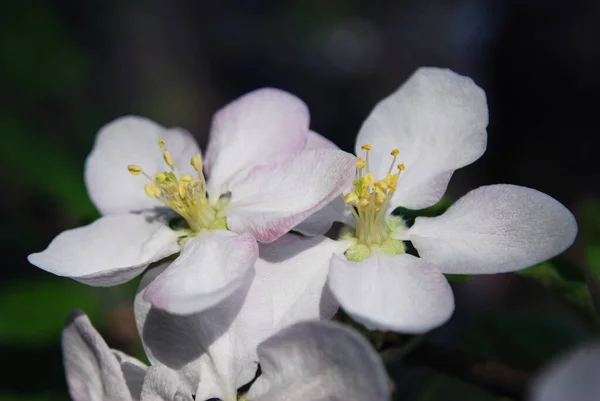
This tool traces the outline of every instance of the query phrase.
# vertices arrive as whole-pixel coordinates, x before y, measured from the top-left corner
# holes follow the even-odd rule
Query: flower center
[[[206,182],[203,172],[201,154],[196,154],[191,158],[190,163],[196,172],[198,177],[182,173],[173,161],[172,156],[166,147],[164,140],[160,139],[158,145],[163,151],[163,158],[170,171],[157,172],[154,176],[147,175],[139,165],[128,165],[128,171],[133,175],[143,175],[150,181],[144,188],[146,195],[157,200],[174,211],[184,219],[193,233],[218,229],[227,229],[225,216],[221,213],[230,200],[230,193],[223,194],[216,203],[210,203],[206,189]]]
[[[369,169],[369,153],[372,145],[366,144],[360,148],[365,152],[365,160],[357,156],[357,179],[353,181],[353,187],[351,191],[343,196],[344,201],[349,207],[356,220],[355,228],[347,230],[340,235],[342,239],[354,239],[356,244],[347,250],[346,255],[349,260],[361,261],[370,255],[372,246],[378,246],[386,253],[394,255],[404,253],[405,249],[402,241],[390,237],[391,232],[403,230],[406,228],[402,219],[393,215],[386,219],[388,205],[395,191],[399,175],[405,168],[404,164],[396,164],[399,149],[393,149],[390,154],[393,158],[388,172],[384,178],[376,180],[374,174]]]

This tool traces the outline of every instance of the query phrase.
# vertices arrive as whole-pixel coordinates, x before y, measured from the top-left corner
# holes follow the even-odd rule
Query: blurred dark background
[[[136,282],[109,289],[94,289],[47,274],[28,264],[25,255],[43,249],[58,232],[90,222],[97,216],[83,185],[83,163],[100,126],[124,114],[144,115],[166,126],[181,126],[195,134],[201,145],[205,145],[212,113],[245,92],[264,86],[280,87],[301,97],[311,108],[312,128],[351,152],[358,128],[376,102],[393,91],[419,66],[443,66],[473,78],[487,93],[490,111],[488,151],[477,163],[455,174],[448,193],[454,199],[475,186],[493,183],[511,183],[533,187],[554,196],[575,212],[582,230],[597,232],[599,195],[597,151],[600,75],[600,2],[589,0],[469,0],[275,1],[261,0],[193,1],[4,1],[0,18],[0,162],[5,182],[0,200],[2,268],[0,272],[0,400],[66,400],[58,341],[63,320],[74,307],[84,308],[112,346],[140,355],[130,308]],[[502,359],[533,372],[560,351],[588,338],[584,321],[536,282],[513,274],[475,279],[457,285],[458,312],[449,326],[436,334],[439,339],[476,354]],[[426,375],[398,393],[399,400],[442,401],[464,384],[450,384],[452,390],[425,393],[422,388],[447,388],[448,377]],[[592,235],[579,239],[561,262],[593,270],[600,257]],[[473,389],[461,395],[463,400],[497,399]],[[500,347],[490,337],[509,338],[526,334]],[[538,349],[541,337],[553,339],[547,348]],[[533,359],[519,362],[517,355],[529,352]]]

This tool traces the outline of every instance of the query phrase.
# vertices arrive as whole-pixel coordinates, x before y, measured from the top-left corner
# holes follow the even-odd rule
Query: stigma
[[[357,157],[357,177],[353,182],[353,186],[350,192],[343,195],[343,199],[356,219],[356,226],[342,235],[347,239],[353,237],[355,244],[345,253],[350,260],[361,260],[370,255],[372,246],[377,246],[387,253],[394,254],[404,253],[404,246],[402,241],[394,239],[390,235],[393,230],[405,228],[404,224],[399,224],[398,217],[392,216],[388,217],[387,208],[396,190],[397,182],[401,172],[405,170],[404,164],[396,164],[400,150],[394,149],[389,153],[392,158],[391,164],[386,175],[378,180],[369,168],[369,153],[372,147],[367,143],[360,148],[365,152],[365,158]]]
[[[224,195],[215,203],[210,203],[206,188],[206,180],[204,176],[202,165],[202,158],[200,154],[195,154],[189,161],[196,173],[195,176],[181,172],[173,160],[172,155],[167,148],[164,140],[159,138],[158,145],[163,151],[163,160],[167,167],[165,171],[156,173],[152,176],[144,172],[140,166],[131,164],[127,167],[130,174],[135,176],[142,175],[149,181],[143,188],[148,197],[155,199],[175,212],[185,220],[190,230],[195,233],[217,229],[226,229],[226,220],[222,213],[229,200],[228,194]]]

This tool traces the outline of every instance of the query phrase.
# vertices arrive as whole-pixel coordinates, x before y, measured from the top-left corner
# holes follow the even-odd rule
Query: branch
[[[401,356],[405,356],[404,360],[414,365],[425,366],[458,378],[478,386],[498,395],[508,396],[518,401],[524,399],[531,377],[529,373],[515,369],[503,364],[479,358],[471,358],[456,350],[437,345],[427,341],[423,341],[413,350],[407,353],[404,348],[386,350],[382,356],[386,362],[391,362]]]

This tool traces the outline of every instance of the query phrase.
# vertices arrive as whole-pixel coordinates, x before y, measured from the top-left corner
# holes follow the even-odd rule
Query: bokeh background
[[[83,185],[83,164],[100,126],[124,114],[144,115],[166,126],[181,126],[195,134],[202,146],[206,143],[211,115],[226,103],[248,91],[267,85],[285,89],[304,99],[311,109],[312,128],[351,152],[358,128],[376,102],[396,89],[420,65],[447,67],[473,78],[487,93],[490,111],[488,151],[479,161],[455,174],[448,193],[453,200],[475,186],[493,183],[511,183],[533,187],[558,198],[576,214],[582,232],[574,246],[563,256],[526,277],[514,274],[477,278],[455,283],[458,310],[449,325],[432,334],[432,339],[468,355],[496,360],[533,373],[558,354],[598,334],[598,325],[591,306],[595,294],[584,283],[600,275],[600,224],[597,149],[600,78],[600,2],[592,0],[329,0],[117,1],[7,0],[0,13],[0,166],[4,179],[0,207],[0,248],[3,260],[0,272],[0,400],[67,400],[58,341],[65,316],[76,307],[84,309],[112,346],[140,356],[141,350],[130,308],[137,282],[110,289],[96,289],[49,275],[28,264],[25,255],[43,249],[58,232],[91,222],[97,215]],[[509,400],[432,368],[409,368],[399,363],[389,367],[396,382],[398,400],[418,401],[471,400]]]

